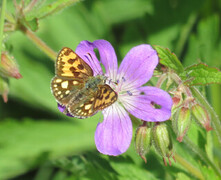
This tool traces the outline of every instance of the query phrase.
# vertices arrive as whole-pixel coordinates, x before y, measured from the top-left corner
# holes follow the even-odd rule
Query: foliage
[[[7,84],[7,91],[0,85],[0,94],[7,95],[9,87],[9,96],[7,104],[0,100],[0,179],[53,179],[57,180],[64,179],[105,179],[109,180],[143,179],[217,179],[221,176],[220,169],[221,153],[220,155],[221,133],[220,121],[221,113],[221,74],[219,70],[221,66],[221,40],[220,29],[221,21],[219,13],[221,9],[221,3],[217,0],[212,1],[206,0],[187,1],[169,0],[162,1],[144,0],[96,0],[92,1],[88,0],[83,1],[77,0],[18,0],[13,5],[13,1],[7,1],[6,11],[1,7],[1,17],[6,19],[0,22],[0,31],[4,29],[3,36],[0,32],[1,52],[6,52],[15,59],[23,78],[17,79],[10,77],[0,78],[1,81]],[[101,114],[82,120],[62,115],[57,109],[56,103],[50,91],[50,81],[54,74],[54,62],[56,58],[56,53],[63,47],[69,47],[75,49],[78,43],[83,40],[93,41],[97,39],[106,39],[112,43],[120,60],[135,45],[146,43],[153,45],[157,51],[160,59],[160,64],[156,70],[157,83],[153,77],[152,83],[170,92],[172,96],[181,99],[184,104],[196,103],[206,108],[211,119],[211,124],[214,130],[207,132],[193,121],[181,143],[176,140],[176,132],[170,120],[165,123],[170,129],[177,162],[172,162],[172,166],[164,166],[161,156],[152,149],[146,154],[147,164],[136,154],[133,142],[126,154],[116,157],[109,157],[98,153],[94,144],[94,134],[97,122],[102,118]],[[134,120],[134,128],[142,123],[138,120]],[[181,96],[178,92],[179,87],[182,91]],[[180,109],[180,103],[174,110]]]

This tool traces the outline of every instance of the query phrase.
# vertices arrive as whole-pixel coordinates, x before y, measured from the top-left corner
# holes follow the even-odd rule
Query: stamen
[[[122,79],[124,83],[126,80],[123,76]]]
[[[130,96],[134,95],[129,91],[127,91],[127,94]]]

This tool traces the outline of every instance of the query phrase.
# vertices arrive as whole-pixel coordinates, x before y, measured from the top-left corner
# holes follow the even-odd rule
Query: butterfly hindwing
[[[52,79],[51,84],[51,86],[53,94],[58,102],[59,104],[63,105],[67,105],[74,94],[76,94],[79,90],[83,88],[84,84],[83,80],[81,79],[74,78],[70,79],[65,78],[65,79],[56,76]]]
[[[92,95],[85,96],[80,93],[75,97],[75,102],[78,101],[78,103],[69,104],[68,108],[68,112],[72,115],[79,118],[84,118],[89,117],[97,113],[93,108],[95,100],[94,95],[90,94]]]
[[[109,106],[114,103],[117,99],[118,95],[117,94],[109,85],[105,84],[103,85],[98,85],[99,89],[96,95],[94,106],[93,108],[95,111],[104,109],[105,108]]]

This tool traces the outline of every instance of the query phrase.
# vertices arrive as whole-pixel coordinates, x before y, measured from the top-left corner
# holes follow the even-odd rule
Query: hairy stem
[[[26,13],[31,11],[34,6],[35,6],[38,1],[39,0],[32,0],[25,9],[24,12]]]
[[[44,42],[31,31],[26,28],[23,26],[22,25],[21,30],[35,45],[47,55],[54,61],[56,60],[57,54],[48,46],[47,46],[45,42]]]
[[[199,103],[204,106],[210,115],[211,117],[212,126],[216,133],[219,140],[220,146],[221,144],[221,124],[219,118],[212,107],[210,105],[207,101],[205,97],[203,96],[202,95],[195,87],[192,87],[191,89],[192,93]]]
[[[177,154],[174,155],[174,156],[177,162],[183,166],[186,170],[196,177],[201,180],[204,180],[204,177],[200,171],[195,167],[180,156]]]
[[[3,0],[2,3],[1,11],[0,22],[0,56],[1,58],[2,46],[3,36],[4,24],[5,18],[6,4],[6,0]],[[1,59],[0,57],[0,61],[1,63]]]
[[[211,167],[218,176],[219,177],[221,178],[221,172],[219,168],[212,162],[204,151],[203,151],[191,141],[188,137],[184,137],[184,142],[197,156],[209,166]]]

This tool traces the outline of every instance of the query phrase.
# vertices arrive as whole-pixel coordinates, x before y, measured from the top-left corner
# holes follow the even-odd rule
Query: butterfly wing
[[[93,76],[93,72],[89,65],[83,60],[73,51],[69,48],[65,47],[59,52],[56,63],[56,75],[51,82],[51,86],[52,92],[56,99],[58,103],[66,107],[65,112],[69,112],[72,115],[79,118],[84,118],[89,117],[93,115],[99,111],[109,106],[114,103],[117,99],[117,94],[109,85],[103,84],[98,84],[98,89],[96,90],[92,88],[87,90],[84,83],[88,81],[90,76]]]
[[[59,104],[64,106],[68,104],[70,100],[78,91],[84,87],[84,80],[79,78],[71,78],[73,79],[68,78],[64,78],[55,76],[52,80],[51,83],[51,89],[54,96]]]
[[[93,72],[89,65],[82,60],[76,53],[69,48],[65,47],[59,53],[56,61],[56,65],[55,70],[56,76],[52,79],[51,84],[51,88],[52,92],[56,99],[59,104],[63,105],[67,105],[70,99],[79,91],[84,87],[85,83],[89,76],[93,76]]]
[[[94,111],[102,110],[103,109],[109,106],[114,103],[117,99],[118,95],[117,94],[109,85],[105,84],[103,85],[99,85],[99,90],[97,92],[95,100],[93,107]]]
[[[93,76],[93,72],[90,66],[83,60],[73,51],[69,48],[65,47],[59,52],[56,63],[56,75],[60,77],[74,78],[82,78],[84,79],[88,77],[89,76]]]
[[[72,115],[78,118],[86,118],[91,116],[97,113],[98,111],[103,109],[109,106],[114,103],[117,99],[118,96],[116,92],[108,85],[104,84],[105,85],[98,85],[98,90],[96,91],[92,94],[88,96],[82,95],[81,96],[81,97],[85,97],[76,104],[70,104],[68,107],[68,112]],[[75,101],[77,100],[72,100]]]

